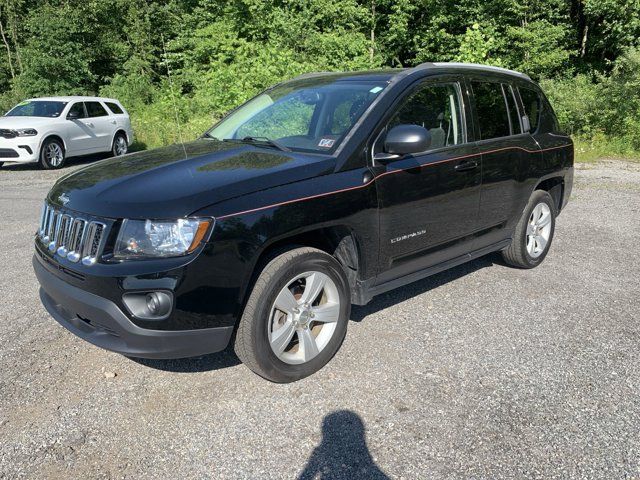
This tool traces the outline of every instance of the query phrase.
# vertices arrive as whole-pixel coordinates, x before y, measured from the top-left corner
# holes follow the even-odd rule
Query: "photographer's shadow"
[[[322,426],[322,440],[320,445],[314,449],[298,480],[310,480],[314,479],[325,480],[348,479],[386,480],[390,478],[376,465],[369,451],[366,443],[364,422],[356,413],[346,410],[340,410],[329,414],[324,418]]]

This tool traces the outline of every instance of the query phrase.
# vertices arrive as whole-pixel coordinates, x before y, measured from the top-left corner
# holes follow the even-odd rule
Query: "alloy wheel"
[[[551,208],[545,203],[541,202],[535,206],[530,216],[527,224],[526,241],[526,246],[528,254],[533,258],[538,258],[546,249],[551,234],[552,224]]]
[[[47,161],[52,167],[56,167],[60,166],[64,159],[64,153],[61,147],[56,143],[49,143],[46,148],[45,154]]]
[[[268,337],[271,348],[278,358],[282,361],[289,364],[299,364],[308,362],[317,356],[329,343],[335,331],[340,314],[340,297],[334,281],[326,274],[314,271],[301,274],[290,280],[280,292],[271,308],[268,327]]]

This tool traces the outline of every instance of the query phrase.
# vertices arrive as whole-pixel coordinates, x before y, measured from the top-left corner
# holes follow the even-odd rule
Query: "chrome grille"
[[[98,221],[76,217],[68,213],[57,210],[46,202],[43,208],[38,236],[39,240],[47,247],[50,252],[54,252],[74,263],[81,261],[85,265],[93,265],[97,260],[105,241],[106,224]]]

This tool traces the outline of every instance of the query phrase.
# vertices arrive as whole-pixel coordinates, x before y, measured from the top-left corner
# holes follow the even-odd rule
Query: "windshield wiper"
[[[261,137],[247,136],[241,139],[224,139],[224,141],[235,142],[247,143],[255,145],[260,145],[271,146],[283,151],[287,152],[291,152],[291,149],[280,143],[267,137]]]

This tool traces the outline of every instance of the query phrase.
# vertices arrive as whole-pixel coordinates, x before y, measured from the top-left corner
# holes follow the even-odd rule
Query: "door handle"
[[[90,127],[94,127],[94,124],[91,122],[87,122],[86,125]]]
[[[476,161],[463,161],[455,166],[454,169],[458,172],[468,171],[476,169],[478,166],[478,162]]]

